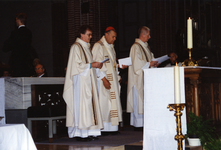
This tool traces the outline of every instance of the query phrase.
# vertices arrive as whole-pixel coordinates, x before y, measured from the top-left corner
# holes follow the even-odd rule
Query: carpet
[[[39,144],[56,145],[76,145],[93,146],[117,146],[131,144],[143,140],[143,133],[142,131],[124,130],[125,131],[120,131],[120,134],[114,135],[103,136],[99,136],[99,139],[97,140],[86,142],[75,141],[77,140],[74,138],[63,137],[58,139],[53,139],[53,143],[49,143],[48,140],[37,142],[34,143]]]

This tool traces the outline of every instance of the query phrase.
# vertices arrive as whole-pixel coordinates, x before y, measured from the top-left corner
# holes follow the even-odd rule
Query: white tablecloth
[[[25,126],[24,124],[6,124],[4,125],[0,125],[0,150],[37,150],[37,149],[31,135],[30,135],[29,131]]]
[[[1,116],[5,117],[5,91],[4,78],[0,78],[0,118]],[[0,119],[0,125],[5,124],[5,119],[4,117],[1,121]]]
[[[144,127],[143,150],[177,150],[177,141],[173,138],[176,134],[176,120],[175,122],[176,117],[174,115],[174,111],[171,111],[167,108],[168,104],[174,104],[174,67],[168,68],[161,68],[145,69],[144,72]],[[185,99],[184,76],[184,68],[180,66],[180,81],[181,99],[181,103],[185,103]],[[182,122],[182,131],[183,135],[186,134],[186,114],[185,109],[181,118]],[[185,146],[183,140],[183,149]]]

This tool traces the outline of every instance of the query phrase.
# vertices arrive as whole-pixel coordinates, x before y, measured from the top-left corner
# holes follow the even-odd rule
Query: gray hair
[[[151,30],[147,27],[145,26],[143,26],[139,28],[138,32],[138,36],[142,35],[141,34],[141,33],[145,33]]]

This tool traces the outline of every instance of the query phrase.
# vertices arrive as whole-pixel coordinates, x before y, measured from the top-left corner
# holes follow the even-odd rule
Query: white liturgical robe
[[[79,38],[77,38],[75,43],[72,46],[70,51],[65,82],[63,96],[65,101],[67,105],[66,121],[66,125],[68,128],[69,137],[87,137],[93,135],[95,136],[100,135],[100,130],[103,126],[98,99],[98,95],[95,69],[93,68],[90,69],[90,65],[93,61],[91,52],[90,51],[90,44],[85,42]]]
[[[97,70],[98,74],[99,74],[97,80],[98,78],[99,95],[99,99],[102,116],[104,124],[104,129],[101,131],[118,131],[118,125],[122,120],[122,111],[120,99],[120,86],[119,81],[120,77],[118,74],[118,72],[116,60],[116,54],[114,49],[113,44],[108,44],[104,36],[103,36],[94,46],[92,50],[93,58],[94,61],[100,62],[109,57],[109,61],[105,62],[100,70]],[[105,77],[111,84],[111,89],[109,90],[104,87],[103,82],[101,79]]]
[[[146,41],[145,43],[139,39],[135,39],[135,43],[132,46],[130,51],[130,55],[132,63],[128,70],[128,79],[127,98],[127,112],[131,112],[131,125],[137,127],[142,127],[143,125],[144,102],[144,76],[143,69],[145,69],[149,68],[150,63],[154,57],[153,54],[148,47],[148,43]]]

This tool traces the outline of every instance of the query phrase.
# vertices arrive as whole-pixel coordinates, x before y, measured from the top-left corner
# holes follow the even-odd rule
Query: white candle
[[[187,21],[187,47],[188,49],[192,49],[193,47],[193,40],[192,27],[192,19],[189,17]]]
[[[174,90],[175,96],[174,94],[175,100],[175,104],[180,104],[181,103],[180,92],[180,79],[179,66],[175,66],[174,69]]]

